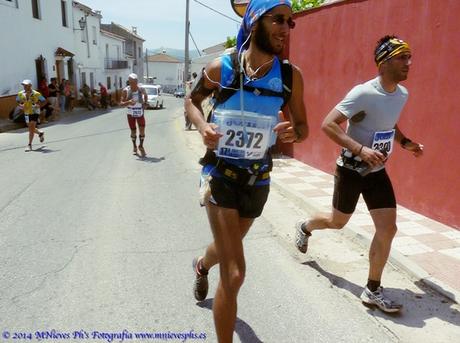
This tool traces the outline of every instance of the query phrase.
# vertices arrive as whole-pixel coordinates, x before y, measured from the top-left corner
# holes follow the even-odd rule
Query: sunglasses
[[[283,15],[279,14],[275,15],[271,14],[266,14],[261,17],[272,17],[272,23],[275,24],[280,25],[284,25],[286,22],[290,29],[293,29],[295,27],[295,23],[291,16],[290,17],[286,19]]]

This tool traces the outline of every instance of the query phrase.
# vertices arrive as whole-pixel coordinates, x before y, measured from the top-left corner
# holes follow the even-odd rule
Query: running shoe
[[[44,141],[44,132],[43,131],[39,133],[39,139],[42,144]]]
[[[143,146],[139,146],[138,148],[140,152],[141,157],[145,157],[146,155],[146,154],[145,150]]]
[[[199,261],[204,257],[195,257],[193,260],[192,264],[194,272],[196,276],[196,278],[194,284],[194,294],[195,298],[197,301],[201,301],[205,300],[208,292],[208,283],[207,272],[206,275],[200,273],[198,269],[198,265]]]
[[[380,286],[376,291],[372,292],[366,286],[361,295],[360,298],[364,304],[374,306],[376,306],[384,312],[388,313],[392,313],[399,312],[402,308],[402,304],[397,304],[392,301],[384,296],[383,287]]]
[[[29,152],[32,151],[32,144],[31,146],[30,144],[26,146],[25,151],[25,152]]]
[[[133,150],[133,155],[137,155],[138,153],[137,147],[134,147]]]
[[[295,227],[296,231],[295,242],[297,248],[300,252],[305,254],[307,252],[308,246],[308,240],[309,238],[312,234],[309,232],[305,233],[302,229],[302,226],[305,222],[301,220],[296,223]]]

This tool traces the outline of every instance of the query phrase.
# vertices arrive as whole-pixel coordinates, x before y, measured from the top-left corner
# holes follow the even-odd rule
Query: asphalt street
[[[191,266],[192,258],[202,253],[212,238],[204,210],[198,204],[199,155],[202,149],[197,143],[196,132],[183,132],[182,100],[167,96],[164,109],[146,111],[146,158],[132,156],[130,134],[123,108],[64,116],[62,120],[44,128],[46,141],[42,146],[36,141],[32,152],[24,152],[28,133],[22,130],[0,134],[0,327],[3,343],[30,333],[33,341],[44,331],[55,337],[41,340],[74,342],[87,341],[109,342],[110,334],[124,332],[133,335],[131,341],[156,341],[136,338],[135,333],[186,333],[204,334],[208,342],[216,342],[211,307],[218,276],[217,267],[210,274],[210,292],[207,300],[197,304],[192,295],[193,272]],[[431,325],[430,330],[441,330],[436,334],[424,331],[429,320],[399,320],[364,307],[357,298],[360,285],[352,292],[337,287],[320,264],[299,258],[286,236],[278,229],[302,212],[273,190],[264,215],[258,219],[245,240],[245,253],[247,261],[247,278],[240,293],[235,342],[414,342],[429,338],[432,343],[454,339],[458,322],[446,307]],[[363,248],[352,246],[359,256],[363,254]],[[364,261],[357,269],[365,269]]]

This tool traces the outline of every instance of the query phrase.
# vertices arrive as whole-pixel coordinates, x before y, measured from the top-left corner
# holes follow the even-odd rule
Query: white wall
[[[80,89],[83,82],[82,77],[82,73],[85,73],[86,83],[91,87],[97,88],[97,81],[104,79],[104,55],[101,56],[100,49],[101,38],[100,31],[100,16],[85,13],[83,10],[78,7],[73,7],[72,16],[73,25],[76,29],[73,37],[75,54],[74,58],[76,67],[76,89]],[[86,18],[86,28],[81,32],[78,21],[82,18]],[[93,84],[91,84],[91,75],[93,75]],[[85,42],[82,41],[82,35],[84,35]],[[96,32],[96,36],[94,35],[94,31]]]
[[[0,84],[0,95],[14,94],[23,88],[20,84],[23,79],[31,79],[36,87],[37,83],[35,59],[42,55],[46,60],[48,78],[56,76],[56,72],[53,68],[55,61],[54,53],[59,46],[74,53],[74,43],[72,25],[72,19],[71,0],[67,0],[67,27],[62,26],[61,5],[60,0],[39,0],[41,20],[33,18],[31,1],[18,1],[18,8],[5,5],[6,1],[0,0],[0,45],[1,49],[0,60],[1,71]]]
[[[155,83],[163,86],[170,87],[174,88],[182,86],[183,73],[184,69],[184,64],[182,63],[152,62],[148,62],[148,71],[149,77],[156,77]],[[147,76],[147,68],[145,65],[144,70],[144,76]]]
[[[206,67],[207,64],[220,56],[225,53],[232,51],[232,49],[226,49],[228,50],[218,52],[211,54],[205,55],[192,59],[190,67],[190,71],[191,75],[194,71],[199,76],[201,73],[202,68]]]
[[[135,38],[134,41],[136,41],[136,50],[137,48],[136,55],[136,64],[132,69],[134,73],[135,73],[140,77],[145,74],[144,63],[144,56],[145,52],[143,46],[143,41]]]
[[[133,61],[128,61],[123,52],[123,39],[119,39],[101,32],[100,38],[99,51],[100,56],[101,60],[105,62],[105,58],[116,60],[123,60],[128,62],[127,68],[119,69],[105,69],[105,63],[104,66],[104,71],[102,77],[96,81],[102,83],[108,87],[109,92],[113,92],[118,89],[123,88],[125,84],[127,79],[127,75],[131,72],[130,65]],[[110,76],[111,81],[110,88],[106,78]],[[120,86],[120,77],[122,78],[121,87]],[[106,45],[108,45],[108,56],[107,53]]]

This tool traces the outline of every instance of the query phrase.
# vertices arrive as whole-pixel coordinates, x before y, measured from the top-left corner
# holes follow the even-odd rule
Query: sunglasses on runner
[[[283,15],[279,14],[275,15],[271,14],[266,14],[261,17],[272,17],[272,22],[273,24],[282,25],[286,23],[290,29],[293,29],[295,27],[295,23],[291,16],[290,17],[286,19]]]

